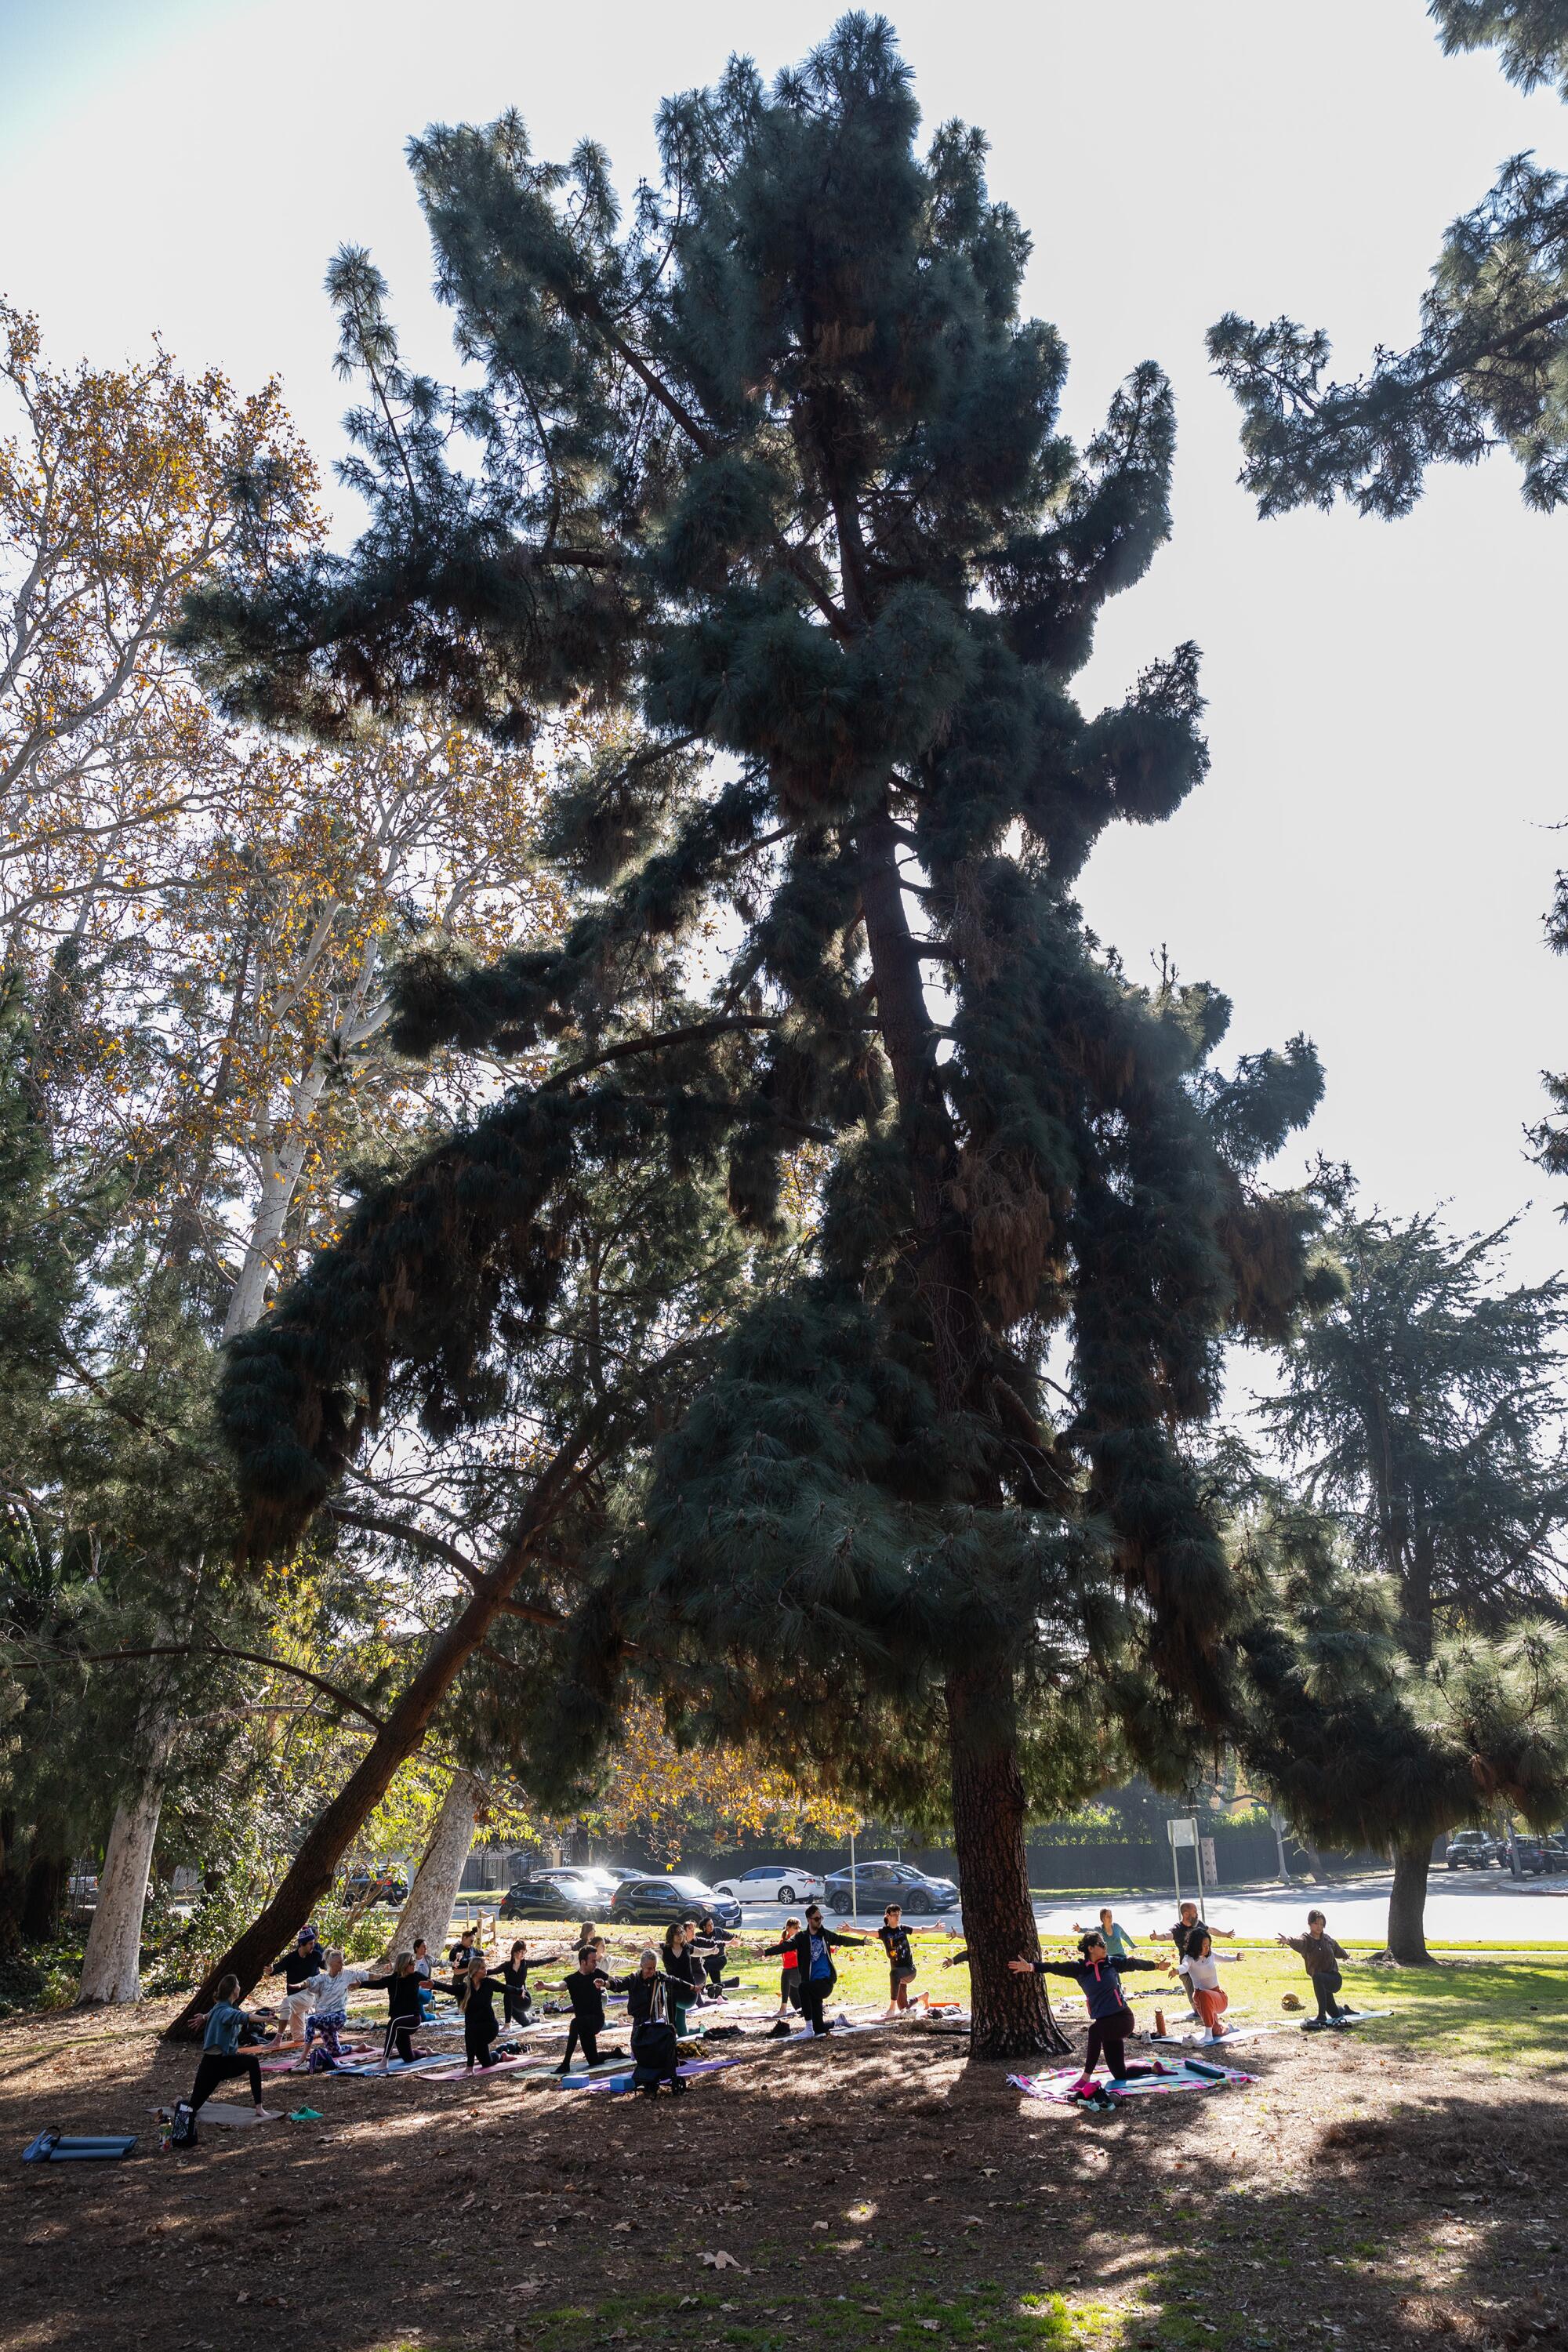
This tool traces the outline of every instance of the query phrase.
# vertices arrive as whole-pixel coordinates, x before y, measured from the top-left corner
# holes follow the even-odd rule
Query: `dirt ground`
[[[323,2107],[325,2121],[203,2131],[195,2152],[160,2155],[150,2107],[187,2089],[195,2058],[157,2043],[151,2004],[122,2036],[100,2015],[17,2019],[0,2028],[1,2347],[66,2352],[177,2342],[184,2352],[248,2352],[301,2342],[332,2352],[669,2343],[751,2347],[961,2344],[1121,2347],[1523,2347],[1568,2337],[1564,2189],[1568,2189],[1568,2069],[1553,2048],[1510,2068],[1401,2042],[1397,2022],[1343,2035],[1271,2034],[1232,2057],[1258,2077],[1251,2088],[1142,2099],[1104,2118],[1022,2100],[1001,2065],[968,2063],[962,2043],[923,2025],[805,2046],[695,2082],[684,2099],[649,2101],[542,2088],[504,2076],[447,2084],[302,2077],[268,2084],[270,2103]],[[43,2126],[144,2135],[124,2164],[21,2167],[20,2147]]]

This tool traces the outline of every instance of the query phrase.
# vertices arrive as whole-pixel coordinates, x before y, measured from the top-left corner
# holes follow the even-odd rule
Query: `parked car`
[[[616,1889],[608,1914],[611,1924],[668,1925],[670,1921],[710,1914],[720,1927],[740,1928],[742,1919],[742,1903],[689,1876],[647,1875],[626,1880]]]
[[[403,1873],[392,1871],[373,1874],[365,1866],[360,1865],[351,1869],[345,1875],[342,1891],[344,1902],[351,1906],[400,1905],[407,1898],[408,1884]]]
[[[827,1884],[823,1874],[785,1863],[776,1863],[753,1867],[738,1875],[715,1881],[714,1892],[742,1902],[793,1904],[800,1900],[823,1899]]]
[[[959,1888],[952,1879],[931,1877],[910,1864],[884,1859],[858,1863],[853,1874],[853,1895],[850,1872],[847,1868],[829,1874],[825,1883],[825,1906],[847,1916],[854,1902],[861,1913],[881,1910],[890,1904],[898,1902],[908,1915],[934,1914],[948,1910],[959,1902]]]
[[[564,1865],[552,1870],[532,1874],[510,1886],[498,1912],[502,1919],[527,1917],[574,1920],[602,1916],[608,1909],[617,1883],[605,1872],[591,1866]]]
[[[645,1871],[632,1866],[614,1864],[601,1864],[592,1867],[616,1884],[647,1875]]]
[[[1568,1848],[1556,1839],[1538,1837],[1531,1834],[1516,1833],[1513,1843],[1520,1874],[1543,1875],[1568,1868]],[[1499,1862],[1503,1869],[1511,1867],[1507,1845],[1500,1847]]]
[[[1467,1829],[1457,1832],[1447,1847],[1445,1858],[1447,1868],[1453,1869],[1467,1867],[1484,1869],[1500,1861],[1506,1867],[1506,1855],[1496,1839],[1488,1832],[1478,1829]]]

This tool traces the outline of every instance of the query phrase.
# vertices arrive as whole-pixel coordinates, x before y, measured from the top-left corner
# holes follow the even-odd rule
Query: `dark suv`
[[[665,1925],[694,1916],[700,1919],[710,1915],[719,1927],[738,1929],[743,1921],[741,1903],[721,1895],[691,1876],[648,1876],[626,1879],[616,1890],[608,1913],[610,1923]]]
[[[1446,1866],[1451,1870],[1465,1867],[1485,1869],[1499,1862],[1506,1864],[1506,1854],[1490,1833],[1478,1829],[1468,1829],[1457,1832],[1447,1847],[1445,1857]]]
[[[575,1921],[605,1916],[614,1885],[608,1875],[594,1869],[563,1867],[531,1875],[510,1887],[498,1913],[502,1919],[528,1917]]]
[[[937,1914],[957,1906],[960,1889],[952,1879],[931,1877],[911,1865],[892,1860],[872,1860],[857,1865],[852,1877],[848,1869],[837,1870],[826,1879],[825,1907],[847,1916],[854,1901],[861,1914],[882,1910],[895,1902],[909,1915]]]

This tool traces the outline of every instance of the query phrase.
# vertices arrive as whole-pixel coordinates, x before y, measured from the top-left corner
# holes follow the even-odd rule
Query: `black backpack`
[[[195,2112],[188,2101],[179,2100],[174,2108],[168,2143],[171,2149],[193,2149],[197,2144],[197,2134]]]

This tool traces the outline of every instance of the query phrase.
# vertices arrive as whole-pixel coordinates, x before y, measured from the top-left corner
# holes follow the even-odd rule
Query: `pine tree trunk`
[[[46,1942],[58,1932],[62,1895],[69,1870],[69,1858],[49,1849],[46,1843],[42,1850],[36,1832],[23,1893],[21,1928],[25,1939]]]
[[[464,1866],[472,1845],[481,1783],[470,1772],[455,1772],[428,1844],[398,1918],[389,1947],[393,1952],[411,1948],[416,1937],[424,1937],[435,1951],[444,1947]]]
[[[591,1423],[561,1449],[537,1482],[518,1531],[501,1559],[433,1647],[349,1780],[306,1834],[276,1893],[254,1923],[214,1965],[186,2006],[165,2030],[165,2039],[182,2041],[194,2037],[194,2019],[208,2008],[218,1978],[232,1970],[247,1993],[329,1892],[342,1857],[384,1796],[397,1769],[417,1748],[437,1709],[501,1612],[590,1445]]]
[[[1037,1931],[1027,1887],[1024,1789],[1016,1754],[1016,1703],[1011,1668],[1006,1659],[992,1652],[950,1675],[945,1685],[952,1774],[953,1832],[971,1976],[972,2056],[1025,2059],[1062,2049],[1037,1979],[1011,1973],[1008,1959],[1038,1957]]]
[[[88,1937],[76,2005],[79,2007],[138,2002],[142,1998],[140,1955],[146,1890],[177,1721],[161,1697],[144,1706],[133,1742],[131,1776],[117,1807],[110,1834],[97,1906]]]
[[[1433,1841],[1428,1838],[1395,1845],[1394,1855],[1394,1865],[1389,1908],[1386,1958],[1403,1966],[1424,1966],[1433,1964],[1425,1939],[1424,1915]]]

